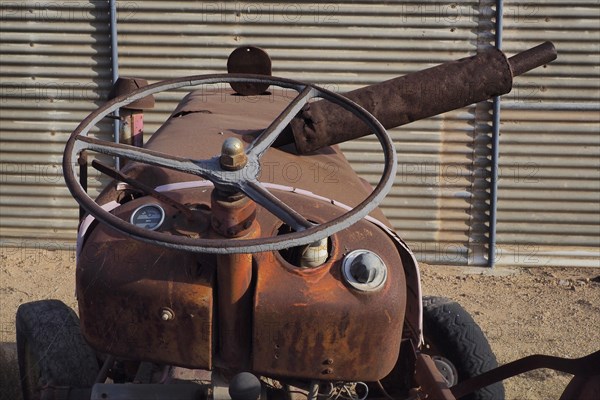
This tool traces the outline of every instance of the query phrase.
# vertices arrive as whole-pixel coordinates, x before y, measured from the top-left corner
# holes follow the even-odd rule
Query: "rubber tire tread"
[[[29,400],[24,380],[26,372],[25,359],[25,346],[29,344],[32,360],[37,360],[41,386],[66,386],[82,388],[92,387],[99,371],[99,365],[94,350],[85,342],[80,330],[79,320],[75,312],[62,302],[58,300],[43,300],[23,304],[19,306],[16,316],[16,325],[17,347],[21,380],[25,400]]]
[[[423,319],[425,342],[430,343],[445,357],[453,363],[457,370],[459,382],[480,374],[498,366],[496,358],[483,332],[466,310],[459,304],[447,298],[431,296],[423,296]],[[468,400],[505,400],[505,391],[501,381],[462,398]]]

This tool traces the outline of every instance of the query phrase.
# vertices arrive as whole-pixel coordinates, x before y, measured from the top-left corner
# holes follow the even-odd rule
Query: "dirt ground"
[[[446,296],[459,302],[470,312],[486,334],[501,364],[524,356],[537,353],[570,357],[579,357],[600,349],[600,269],[554,268],[500,269],[463,268],[421,265],[425,294]],[[18,373],[16,368],[14,318],[18,304],[38,299],[57,298],[74,307],[74,251],[0,248],[0,389],[0,399],[13,400],[21,399],[18,390]],[[537,370],[505,382],[508,399],[557,399],[571,377],[548,370]]]

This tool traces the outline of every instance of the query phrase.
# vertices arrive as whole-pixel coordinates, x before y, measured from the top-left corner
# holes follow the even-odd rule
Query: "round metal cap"
[[[235,49],[230,55],[227,62],[227,67],[228,73],[236,73],[253,74],[271,76],[271,60],[269,56],[264,50],[254,46],[242,46]],[[238,94],[246,96],[260,95],[268,90],[269,84],[247,83],[233,82],[229,84]]]
[[[375,291],[381,288],[387,279],[387,267],[381,258],[376,254],[371,251],[363,249],[351,251],[344,259],[342,265],[343,275],[347,283],[356,289],[363,291]]]
[[[222,168],[228,170],[238,170],[242,168],[246,165],[247,161],[247,157],[244,150],[244,146],[242,141],[238,138],[234,137],[230,137],[225,140],[222,146],[220,159],[220,163]]]
[[[144,79],[139,78],[119,77],[112,87],[108,97],[110,99],[123,95],[128,94],[142,87],[148,86],[148,81]],[[155,100],[153,95],[148,95],[127,105],[122,107],[126,109],[134,109],[141,110],[154,108],[155,104]]]

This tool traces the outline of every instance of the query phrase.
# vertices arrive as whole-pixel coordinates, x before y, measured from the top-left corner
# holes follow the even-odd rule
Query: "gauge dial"
[[[130,220],[132,224],[138,227],[147,229],[151,230],[155,230],[159,228],[162,224],[165,217],[165,213],[162,207],[156,204],[148,204],[138,207],[132,214]]]

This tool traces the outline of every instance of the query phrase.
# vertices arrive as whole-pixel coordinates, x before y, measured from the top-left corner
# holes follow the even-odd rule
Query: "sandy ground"
[[[600,269],[555,268],[497,269],[492,272],[486,269],[433,266],[422,265],[423,285],[425,294],[446,296],[458,301],[471,313],[487,335],[500,363],[505,363],[524,356],[537,353],[570,357],[579,357],[600,349]],[[22,302],[55,297],[74,307],[74,255],[72,251],[58,251],[0,248],[0,254],[0,372],[0,400],[18,400],[18,374],[14,357],[15,338],[14,319],[16,309]],[[548,370],[537,370],[506,381],[507,399],[557,399],[571,377]]]
[[[485,332],[500,365],[533,354],[543,354],[574,358],[584,356],[600,349],[600,269],[555,268],[499,269],[490,274],[488,270],[465,268],[430,266],[423,265],[422,269],[424,293],[443,296],[456,300],[466,308]],[[506,380],[505,385],[508,399],[558,399],[572,376],[550,370],[540,369]]]

